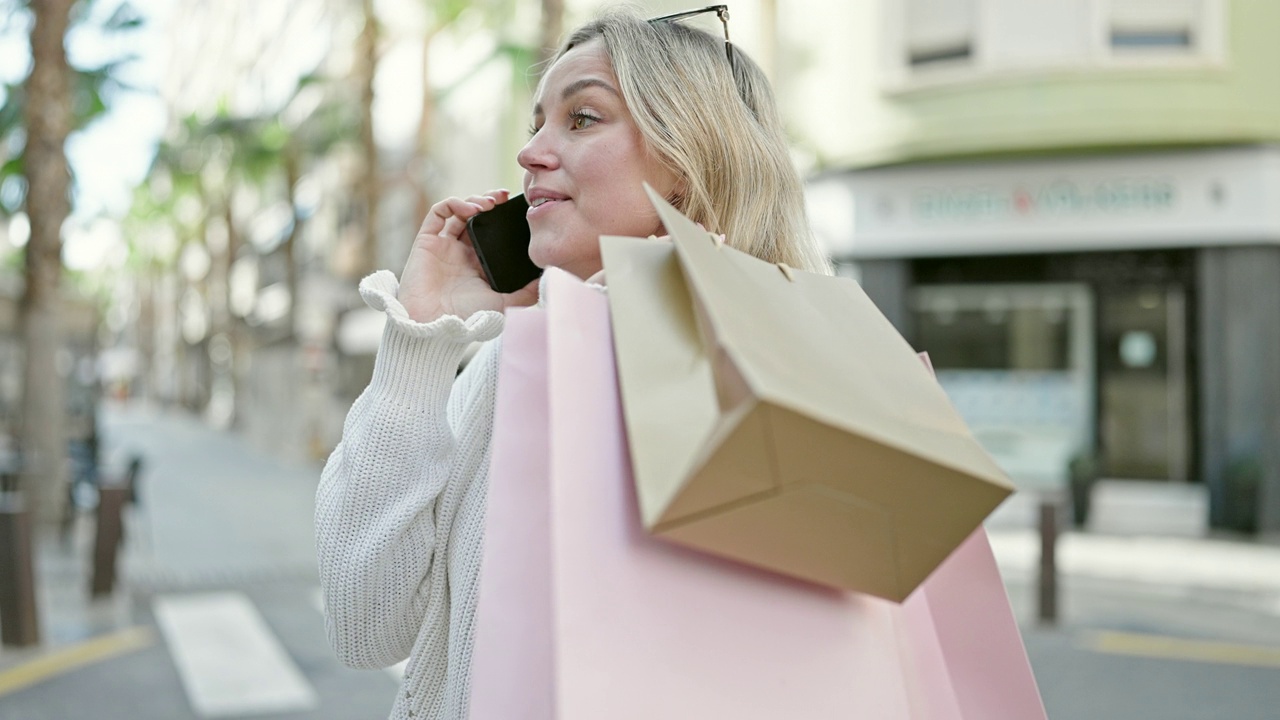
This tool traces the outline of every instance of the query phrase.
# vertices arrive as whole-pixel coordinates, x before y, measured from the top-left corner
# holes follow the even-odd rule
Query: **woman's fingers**
[[[509,194],[506,190],[491,190],[487,192],[481,192],[480,195],[473,195],[467,198],[467,202],[477,202],[477,204],[489,204],[489,206],[497,205],[501,202],[506,202]]]
[[[499,203],[496,199],[488,195],[474,195],[466,198],[466,202],[480,207],[482,211],[487,211],[493,209]]]
[[[451,235],[455,240],[468,219],[490,207],[485,207],[481,204],[455,197],[450,197],[436,203],[430,209],[419,231],[419,235]]]
[[[450,197],[436,203],[432,206],[419,230],[419,235],[434,235],[456,239],[460,238],[468,220],[477,214],[491,210],[499,204],[508,201],[510,194],[506,189],[495,189],[479,195],[473,195],[466,198]]]
[[[509,191],[501,189],[466,197],[450,197],[433,204],[423,221],[401,275],[398,296],[413,320],[426,323],[446,313],[465,318],[477,311],[500,309],[507,304],[530,304],[536,300],[536,285],[508,296],[500,296],[489,288],[477,257],[469,242],[461,241],[468,221],[479,213],[491,210],[509,198]]]
[[[538,290],[540,279],[533,279],[522,289],[502,295],[504,308],[530,306],[536,303],[538,298]]]
[[[440,236],[455,239],[461,238],[465,228],[468,219],[478,213],[473,213],[464,217],[461,215],[455,215],[449,218],[440,232],[435,234]]]
[[[438,235],[445,231],[445,226],[451,218],[458,217],[465,221],[479,212],[490,210],[497,205],[508,200],[511,193],[505,189],[496,189],[465,198],[449,197],[433,204],[420,227],[419,234]]]

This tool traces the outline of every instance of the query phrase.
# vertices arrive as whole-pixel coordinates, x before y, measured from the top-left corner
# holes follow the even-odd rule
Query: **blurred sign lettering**
[[[1173,208],[1177,200],[1177,189],[1173,180],[1160,178],[1119,178],[1086,184],[1067,178],[1040,185],[1021,183],[1009,188],[985,187],[971,187],[923,188],[915,193],[911,205],[913,216],[924,221],[981,220],[991,218],[1043,215],[1074,215],[1098,213],[1163,212]]]

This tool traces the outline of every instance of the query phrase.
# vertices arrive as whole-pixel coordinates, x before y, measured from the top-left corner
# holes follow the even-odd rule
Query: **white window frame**
[[[967,55],[940,58],[929,62],[928,67],[932,68],[949,66],[956,67],[963,67],[968,65],[972,60],[977,33],[977,10],[982,0],[965,0],[971,4],[976,12],[972,22],[973,32],[967,39],[967,45],[963,45],[968,51]],[[901,40],[901,53],[905,62],[909,64],[913,48],[909,44],[910,33],[908,31],[906,20],[911,0],[897,0],[903,20],[901,27],[902,31]],[[952,2],[956,0],[946,0]]]
[[[992,16],[991,0],[976,0],[975,35],[971,44],[972,54],[967,58],[912,67],[908,62],[906,46],[906,0],[880,0],[882,37],[880,53],[882,89],[886,94],[900,94],[930,88],[1011,79],[1050,72],[1056,73],[1126,71],[1137,69],[1167,70],[1223,70],[1227,65],[1227,17],[1229,0],[1200,0],[1200,18],[1193,26],[1194,46],[1187,53],[1163,53],[1158,50],[1116,52],[1111,43],[1111,0],[1079,0],[1089,4],[1091,37],[1087,54],[1067,60],[1020,63],[992,60],[990,48],[999,31],[997,19]]]

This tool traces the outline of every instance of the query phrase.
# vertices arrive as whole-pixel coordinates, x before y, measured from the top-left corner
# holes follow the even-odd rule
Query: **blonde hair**
[[[829,262],[815,241],[806,218],[802,182],[790,158],[782,122],[767,78],[756,64],[734,46],[731,67],[723,39],[677,22],[648,22],[634,10],[626,7],[609,10],[571,34],[554,59],[587,42],[602,39],[623,97],[649,149],[681,180],[673,205],[712,232],[725,234],[727,243],[764,260],[814,272],[831,274]]]

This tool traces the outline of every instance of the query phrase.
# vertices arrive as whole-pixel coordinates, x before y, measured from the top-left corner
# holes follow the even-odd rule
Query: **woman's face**
[[[518,155],[519,164],[525,169],[524,192],[531,206],[527,216],[531,232],[530,257],[539,267],[559,267],[584,279],[602,268],[598,238],[602,235],[645,236],[661,232],[661,224],[641,185],[646,181],[660,194],[670,197],[678,179],[649,153],[623,99],[602,41],[594,40],[575,47],[555,62],[545,77],[534,107],[534,134]]]

